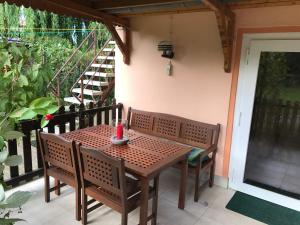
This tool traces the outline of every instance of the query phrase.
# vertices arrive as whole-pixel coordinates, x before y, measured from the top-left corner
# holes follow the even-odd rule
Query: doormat
[[[226,208],[235,212],[241,214],[269,225],[300,225],[300,212],[278,205],[246,194],[237,191],[227,205]]]

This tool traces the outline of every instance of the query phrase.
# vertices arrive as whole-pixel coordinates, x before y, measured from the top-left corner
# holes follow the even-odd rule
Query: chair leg
[[[154,189],[155,193],[152,201],[152,213],[153,217],[151,223],[151,225],[156,225],[157,223],[157,215],[158,201],[159,179],[159,175],[157,175],[154,179]]]
[[[44,186],[45,202],[47,202],[47,204],[50,200],[50,187],[49,176],[46,174],[44,174]]]
[[[128,214],[125,210],[122,214],[122,220],[121,225],[127,225],[128,223]]]
[[[82,205],[82,224],[85,225],[87,224],[87,196],[84,192],[84,190],[82,187],[81,191],[82,189],[82,203],[81,201]]]
[[[199,186],[200,174],[201,164],[200,159],[199,159],[195,168],[195,186],[194,201],[197,202],[198,202],[199,198]]]
[[[79,221],[81,220],[81,191],[80,187],[77,186],[75,189],[76,193],[76,220]]]
[[[55,180],[55,188],[56,186],[55,194],[59,196],[61,192],[60,189],[60,181],[56,179]]]
[[[215,156],[213,159],[213,162],[210,169],[210,174],[209,183],[209,187],[212,187],[214,183],[214,179],[215,169]]]

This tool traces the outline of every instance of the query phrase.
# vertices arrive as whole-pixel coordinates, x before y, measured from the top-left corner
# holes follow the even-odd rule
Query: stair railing
[[[87,35],[81,43],[73,52],[67,60],[63,65],[55,74],[51,81],[49,83],[47,87],[55,96],[57,98],[59,103],[60,103],[61,95],[61,86],[70,76],[72,74],[74,70],[80,66],[82,60],[85,55],[89,53],[92,48],[94,48],[94,54],[96,54],[98,45],[97,40],[96,28]],[[73,63],[73,66],[64,75],[63,72],[68,68],[66,67]],[[82,52],[80,50],[87,44],[87,48]],[[78,53],[81,53],[80,57],[76,58],[78,55]],[[71,62],[75,60],[75,62]]]
[[[109,42],[113,40],[112,38],[109,38],[103,46],[94,57],[86,68],[81,74],[79,77],[74,83],[70,90],[70,94],[71,92],[73,96],[74,97],[81,103],[83,103],[84,99],[84,90],[88,87],[90,82],[94,81],[94,79],[98,71],[100,74],[101,69],[101,66],[107,62],[108,57],[110,57],[112,52],[114,52],[115,48],[115,46],[110,50],[106,56],[106,57],[100,64],[99,62],[99,67],[92,72],[94,72],[89,78],[87,83],[85,85],[83,82],[85,75],[86,77],[85,73],[91,68],[92,64],[96,62],[97,60],[97,59],[103,51],[109,44]],[[81,87],[80,85],[81,90],[79,95],[74,94],[73,90],[77,85],[79,82],[80,80]],[[100,87],[100,91],[101,89],[101,80],[100,82],[101,77],[99,75]],[[95,101],[94,97],[92,94],[93,101]]]

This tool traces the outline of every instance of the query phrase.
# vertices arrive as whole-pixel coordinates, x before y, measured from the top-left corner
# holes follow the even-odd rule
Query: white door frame
[[[259,58],[261,51],[279,51],[300,52],[300,33],[269,33],[267,34],[250,34],[244,35],[243,41],[238,83],[235,109],[233,127],[232,145],[231,150],[229,174],[229,187],[231,188],[280,205],[300,211],[300,201],[280,194],[247,184],[243,182],[246,160],[249,138],[254,100],[259,60]]]

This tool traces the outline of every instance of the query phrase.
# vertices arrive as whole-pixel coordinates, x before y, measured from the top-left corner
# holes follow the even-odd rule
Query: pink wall
[[[130,106],[139,109],[173,114],[208,123],[221,123],[221,131],[217,161],[216,175],[223,175],[223,160],[230,96],[232,75],[224,73],[223,66],[223,57],[220,39],[214,13],[210,12],[201,12],[199,13],[179,14],[173,15],[173,41],[175,48],[175,57],[172,61],[174,71],[172,76],[166,75],[166,67],[168,60],[161,57],[157,47],[158,42],[169,38],[170,16],[152,16],[135,18],[131,20],[132,32],[132,50],[130,67],[123,64],[121,54],[117,51],[116,86],[116,97],[118,102],[122,102],[126,108]],[[237,11],[237,27],[258,27],[292,25],[300,24],[300,6],[293,7],[283,7],[243,10]],[[295,15],[292,19],[291,15]]]

